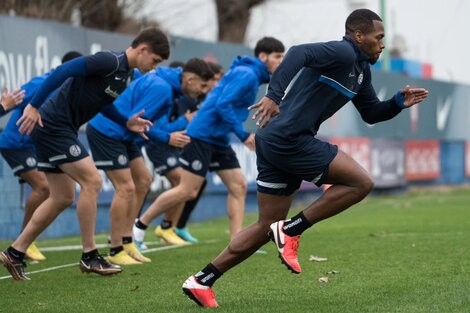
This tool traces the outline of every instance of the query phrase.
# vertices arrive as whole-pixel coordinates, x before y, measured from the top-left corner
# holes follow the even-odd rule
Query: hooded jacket
[[[248,116],[249,112],[247,108],[254,103],[260,85],[269,82],[270,75],[262,61],[257,58],[251,57],[237,57],[233,62],[229,70],[215,88],[209,93],[195,117],[192,119],[187,128],[187,135],[194,138],[216,145],[225,147],[230,145],[229,133],[233,132],[243,143],[250,134],[244,130],[243,125]]]
[[[122,115],[129,118],[142,110],[146,110],[142,118],[152,121],[157,121],[165,115],[169,114],[174,98],[182,94],[181,87],[181,68],[160,67],[155,71],[150,72],[134,80],[120,96],[115,100],[114,104]],[[114,122],[100,113],[89,122],[91,126],[104,135],[117,140],[131,141],[136,138],[137,134],[122,126]],[[159,140],[153,128],[157,126],[152,126],[148,134],[152,139]]]

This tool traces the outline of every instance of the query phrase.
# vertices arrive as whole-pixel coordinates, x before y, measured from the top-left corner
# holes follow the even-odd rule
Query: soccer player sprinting
[[[41,76],[35,77],[20,88],[25,91],[25,97],[22,102],[12,113],[7,125],[0,135],[0,152],[11,168],[14,175],[19,177],[21,183],[25,182],[31,186],[31,191],[25,205],[22,229],[26,226],[35,210],[49,196],[49,190],[47,180],[45,174],[37,170],[37,159],[34,145],[31,139],[28,135],[23,135],[19,132],[17,122],[22,115],[25,107],[31,100],[42,83],[52,72],[52,71]],[[46,259],[33,241],[26,251],[26,257],[31,260],[36,261],[41,261]],[[74,51],[70,51],[63,56],[62,63],[64,63],[82,55]]]
[[[135,132],[143,134],[152,123],[139,117],[145,112],[140,112],[129,119],[120,114],[112,103],[126,87],[131,69],[136,68],[143,72],[147,72],[169,56],[169,44],[167,36],[158,29],[148,29],[141,32],[134,40],[129,48],[121,52],[99,52],[90,56],[77,58],[58,67],[44,82],[19,120],[20,132],[30,134],[37,149],[38,169],[44,171],[49,183],[50,195],[36,210],[28,224],[20,235],[7,250],[0,253],[0,262],[4,264],[15,280],[29,279],[25,273],[23,260],[26,249],[35,239],[62,211],[73,203],[75,196],[75,181],[81,186],[77,207],[77,213],[81,229],[83,252],[80,262],[81,272],[94,272],[101,275],[108,275],[122,272],[121,267],[108,263],[97,251],[94,235],[97,201],[102,182],[101,177],[84,147],[78,139],[78,128],[101,111],[118,123]],[[62,84],[58,94],[43,104],[47,95]]]
[[[132,225],[144,201],[151,182],[151,177],[145,165],[140,148],[135,141],[137,136],[127,129],[117,124],[102,114],[98,114],[87,126],[87,134],[95,165],[104,171],[111,181],[116,191],[110,208],[111,228],[111,246],[108,261],[118,265],[129,265],[152,261],[140,253],[132,240]],[[124,93],[114,103],[125,116],[131,116],[145,109],[143,117],[148,120],[156,121],[169,114],[175,97],[186,95],[195,98],[202,93],[212,75],[212,72],[206,62],[200,59],[190,59],[184,67],[175,69],[166,67],[161,67],[133,81]],[[158,121],[146,134],[152,139],[157,141],[160,126]]]
[[[258,221],[246,228],[235,237],[221,254],[198,273],[188,278],[183,285],[184,292],[199,305],[206,307],[218,306],[211,286],[221,275],[247,258],[272,238],[276,245],[282,262],[294,273],[300,273],[301,269],[297,257],[300,235],[313,224],[337,214],[363,199],[373,189],[373,182],[369,175],[357,162],[333,145],[319,140],[315,136],[322,122],[331,116],[351,99],[365,122],[371,124],[391,119],[404,109],[421,102],[427,97],[428,91],[422,88],[412,88],[407,86],[388,101],[379,101],[371,83],[370,64],[374,64],[384,48],[384,28],[380,17],[370,10],[360,9],[351,13],[346,21],[346,36],[340,41],[299,45],[290,49],[272,78],[267,95],[250,109],[258,108],[253,118],[259,117],[257,124],[261,126],[256,135],[256,145],[258,176],[257,180],[259,211]],[[319,185],[326,183],[332,185],[324,194],[299,214],[286,221],[290,205],[303,179]],[[294,77],[303,68],[289,92],[285,95],[286,88]]]
[[[183,203],[196,197],[202,185],[209,170],[214,170],[221,179],[228,190],[227,203],[227,209],[230,222],[230,233],[232,237],[242,229],[247,185],[234,150],[231,148],[229,135],[233,132],[249,149],[254,150],[254,135],[244,131],[243,124],[248,115],[248,107],[255,99],[260,85],[268,82],[271,74],[280,63],[284,54],[284,45],[278,40],[271,37],[266,37],[258,41],[255,50],[255,57],[238,57],[234,60],[230,69],[215,88],[210,92],[196,115],[187,127],[186,132],[192,141],[183,150],[179,158],[182,170],[180,181],[176,187],[162,193],[141,217],[136,222],[136,227],[142,232],[156,216]]]

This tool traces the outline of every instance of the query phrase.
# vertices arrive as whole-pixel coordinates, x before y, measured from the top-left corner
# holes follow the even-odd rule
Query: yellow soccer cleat
[[[132,242],[123,245],[125,252],[134,259],[142,263],[150,263],[151,261],[151,259],[146,257],[143,255],[141,253],[138,249],[134,242]]]
[[[155,229],[155,235],[161,239],[164,243],[171,245],[189,245],[192,243],[183,240],[176,234],[173,228],[166,229],[162,229],[162,228],[163,227],[159,226]]]
[[[118,265],[132,265],[141,264],[143,263],[136,260],[127,254],[124,250],[120,252],[113,256],[109,256],[107,257],[107,261],[113,264]]]
[[[46,258],[40,251],[36,245],[36,244],[34,241],[27,249],[25,253],[25,257],[33,261],[42,261],[46,259]]]

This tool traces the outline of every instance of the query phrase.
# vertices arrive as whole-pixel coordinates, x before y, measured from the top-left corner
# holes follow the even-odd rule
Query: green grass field
[[[274,245],[270,243],[263,248],[267,253],[255,255],[223,276],[214,287],[221,312],[457,312],[470,312],[470,189],[448,192],[424,191],[389,197],[371,197],[340,215],[311,228],[302,237],[299,256],[303,271],[300,275],[291,274],[279,261]],[[150,264],[127,267],[121,275],[110,277],[83,274],[74,266],[30,275],[32,281],[18,282],[8,279],[0,279],[0,312],[194,312],[201,309],[183,295],[181,285],[185,279],[211,261],[227,243],[227,220],[222,219],[203,223],[191,224],[190,230],[204,243],[186,247],[152,252],[145,254],[154,260]],[[32,264],[26,269],[30,272],[78,262],[80,251],[46,252],[48,259],[40,264]],[[80,244],[79,237],[39,241],[40,247]],[[310,262],[310,254],[327,258],[327,262]],[[318,278],[329,276],[329,283],[319,283]],[[7,276],[7,271],[0,266],[0,277]],[[257,216],[248,215],[246,223],[253,221]],[[0,246],[3,250],[10,243],[3,241]],[[104,243],[106,236],[98,236],[99,242]],[[155,240],[149,231],[146,240]],[[325,274],[330,271],[338,271],[338,274]]]

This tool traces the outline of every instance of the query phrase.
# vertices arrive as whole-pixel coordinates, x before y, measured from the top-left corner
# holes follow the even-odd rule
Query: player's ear
[[[137,47],[138,53],[143,53],[150,50],[149,49],[149,48],[147,44],[143,43],[141,44]]]
[[[262,62],[266,62],[268,58],[268,54],[264,52],[261,52],[258,56],[258,57]]]
[[[354,33],[354,38],[356,42],[361,44],[362,43],[364,39],[364,35],[360,30],[356,30]]]

